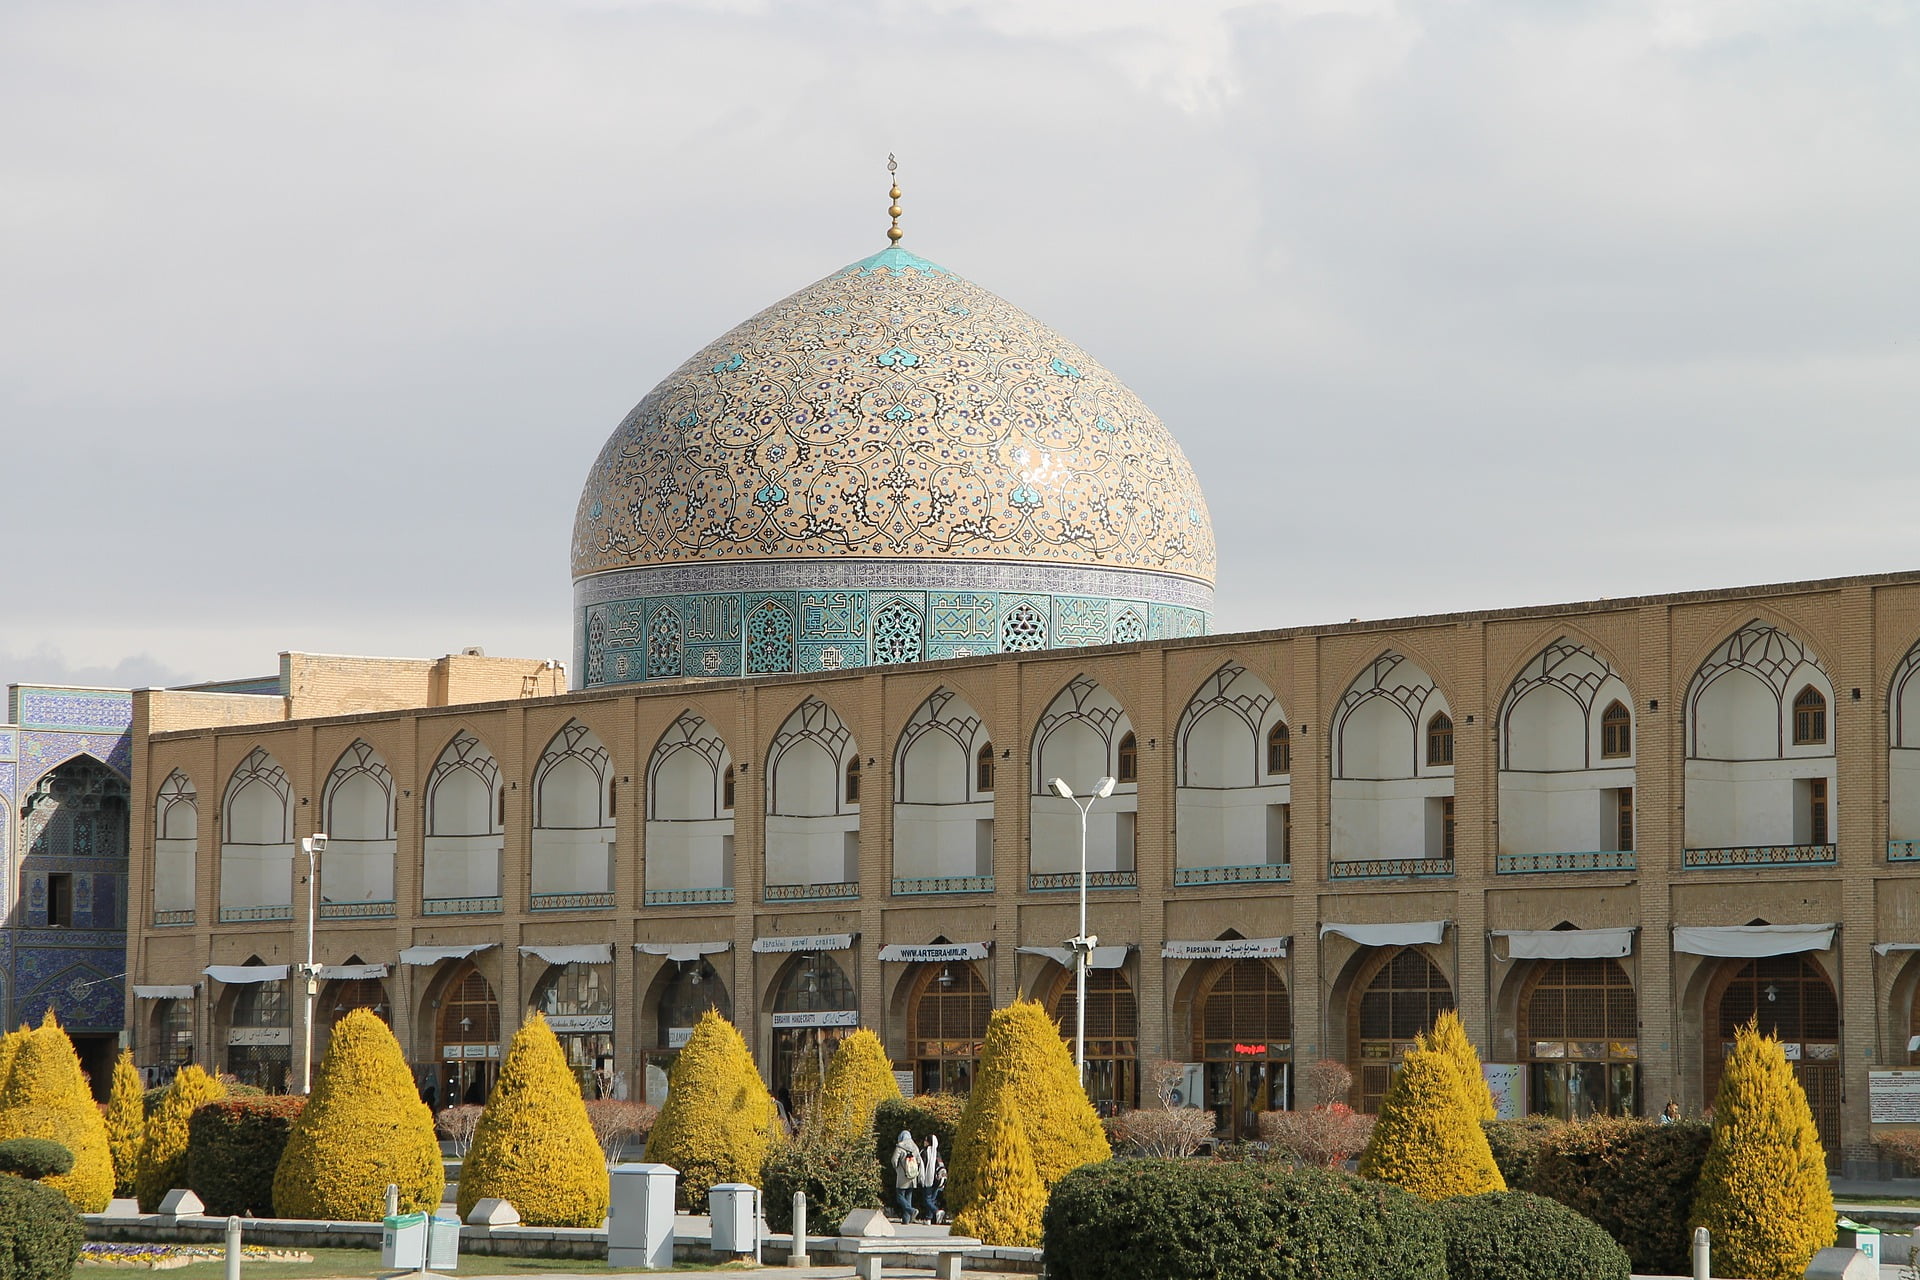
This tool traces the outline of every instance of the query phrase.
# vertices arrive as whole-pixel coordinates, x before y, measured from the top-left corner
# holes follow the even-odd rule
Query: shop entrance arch
[[[1217,961],[1196,992],[1192,1056],[1204,1065],[1206,1106],[1215,1114],[1217,1131],[1233,1139],[1256,1138],[1259,1112],[1286,1108],[1291,1080],[1291,997],[1282,975],[1265,959],[1244,958]]]
[[[916,1093],[946,1092],[964,1095],[969,1093],[982,1049],[992,1005],[991,994],[972,961],[956,960],[921,964],[909,1005],[908,1022]]]
[[[500,1006],[490,983],[471,960],[459,961],[442,986],[436,1028],[435,1061],[440,1064],[439,1105],[483,1104],[496,1078],[500,1059]]]
[[[1597,1114],[1638,1115],[1638,1016],[1636,992],[1624,967],[1612,957],[1536,961],[1524,985],[1519,1003],[1521,1056],[1527,1062],[1529,1111],[1562,1119],[1582,1119]]]
[[[1138,1015],[1134,993],[1123,967],[1089,968],[1087,979],[1086,1048],[1086,1090],[1101,1116],[1111,1116],[1138,1105]],[[1060,975],[1048,1011],[1057,1019],[1071,1052],[1076,1023],[1077,993],[1073,969],[1067,968]]]
[[[1456,1007],[1449,980],[1422,947],[1410,946],[1384,951],[1368,960],[1358,975],[1358,997],[1351,1001],[1349,1021],[1349,1066],[1355,1076],[1355,1109],[1371,1114],[1377,1113],[1396,1069],[1417,1036],[1431,1029],[1440,1014]]]
[[[1724,961],[1709,990],[1704,1020],[1703,1095],[1710,1106],[1716,1096],[1726,1060],[1738,1028],[1754,1020],[1762,1032],[1780,1039],[1796,1078],[1805,1092],[1831,1170],[1839,1167],[1840,1145],[1841,1068],[1839,1046],[1839,1008],[1835,990],[1824,972],[1803,953]]]

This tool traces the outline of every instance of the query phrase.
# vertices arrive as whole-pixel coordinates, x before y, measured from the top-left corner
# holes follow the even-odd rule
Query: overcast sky
[[[1854,574],[1920,566],[1920,12],[1906,0],[1649,0],[1645,3],[1128,0],[619,0],[512,3],[6,0],[0,13],[0,204],[0,679],[145,684],[269,672],[280,649],[431,656],[476,643],[497,654],[564,657],[570,648],[568,536],[585,470],[625,411],[685,357],[755,310],[884,245],[887,152],[900,154],[909,247],[1013,301],[1087,348],[1142,395],[1180,438],[1209,497],[1220,551],[1216,631]]]

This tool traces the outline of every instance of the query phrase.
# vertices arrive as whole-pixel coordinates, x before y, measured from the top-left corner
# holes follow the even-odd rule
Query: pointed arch
[[[600,738],[582,722],[573,718],[551,738],[536,765],[532,779],[533,815],[530,905],[535,909],[601,908],[611,907],[616,844],[612,758]]]
[[[1340,880],[1452,874],[1454,853],[1452,708],[1429,674],[1411,658],[1388,649],[1364,669],[1335,705],[1330,730],[1332,752],[1330,874]]]
[[[230,774],[222,802],[222,840],[220,858],[220,900],[222,921],[291,919],[293,836],[292,788],[286,771],[265,749],[255,747]]]
[[[363,739],[356,739],[338,758],[322,789],[322,820],[330,841],[320,875],[320,915],[325,918],[393,915],[396,850],[396,803],[393,777],[381,753]]]
[[[1135,864],[1138,740],[1129,716],[1117,698],[1100,683],[1084,673],[1073,676],[1042,714],[1033,733],[1032,798],[1029,805],[1029,888],[1068,889],[1079,885],[1080,814],[1073,801],[1055,795],[1050,780],[1060,778],[1082,797],[1090,793],[1103,776],[1116,779],[1114,794],[1097,802],[1086,818],[1088,883],[1090,887],[1130,887],[1136,883]],[[1136,780],[1121,781],[1122,747],[1131,744]]]
[[[1176,733],[1176,884],[1285,879],[1290,856],[1291,738],[1282,709],[1270,686],[1238,664],[1229,661],[1203,682],[1183,711]]]
[[[856,780],[859,748],[852,732],[833,708],[811,696],[794,709],[775,735],[767,752],[767,844],[765,868],[766,897],[770,900],[857,897],[859,890],[859,853],[860,807]]]
[[[177,767],[167,776],[156,793],[153,825],[155,854],[152,884],[152,917],[154,925],[194,924],[197,879],[198,825],[197,792],[189,776]]]
[[[962,694],[943,685],[935,689],[911,714],[896,743],[893,861],[893,893],[984,891],[992,889],[995,761],[984,718]]]
[[[1686,740],[1683,865],[1693,867],[1829,864],[1836,860],[1837,807],[1833,684],[1819,656],[1794,634],[1757,618],[1731,634],[1710,652],[1689,683],[1684,706]]]
[[[501,910],[501,865],[504,840],[506,793],[497,759],[480,738],[464,727],[449,739],[429,773],[422,803],[425,811],[422,878],[423,912],[432,915]]]
[[[734,766],[727,743],[709,721],[688,708],[659,737],[648,763],[647,790],[649,809],[646,831],[645,902],[650,905],[732,901],[734,877]]]

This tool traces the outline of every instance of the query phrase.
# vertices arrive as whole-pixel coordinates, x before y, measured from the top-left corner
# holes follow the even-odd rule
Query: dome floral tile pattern
[[[611,570],[785,559],[886,558],[1020,562],[1148,571],[1212,584],[1216,556],[1207,508],[1194,474],[1169,432],[1138,398],[1085,352],[993,294],[917,256],[893,247],[791,295],[710,344],[654,389],[615,430],[591,471],[576,518],[572,555],[575,579]]]

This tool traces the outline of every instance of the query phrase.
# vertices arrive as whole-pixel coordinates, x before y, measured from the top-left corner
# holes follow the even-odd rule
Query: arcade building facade
[[[502,682],[493,700],[313,716],[284,699],[142,691],[133,694],[128,1027],[143,1067],[198,1060],[268,1087],[285,1087],[301,1035],[297,981],[309,911],[302,837],[328,834],[317,883],[315,1045],[345,1010],[369,1006],[389,1021],[436,1102],[481,1096],[528,1011],[549,1016],[588,1089],[655,1098],[694,1018],[715,1007],[738,1023],[775,1090],[854,1025],[874,1028],[917,1089],[966,1089],[992,1007],[1031,995],[1071,1029],[1081,817],[1048,783],[1118,779],[1085,827],[1093,955],[1086,1016],[1091,1090],[1105,1107],[1136,1105],[1155,1061],[1194,1064],[1223,1134],[1246,1134],[1259,1111],[1292,1103],[1294,1067],[1332,1057],[1354,1071],[1354,1106],[1376,1109],[1395,1063],[1439,1011],[1454,1007],[1522,1111],[1655,1115],[1671,1097],[1692,1113],[1710,1104],[1732,1029],[1753,1017],[1783,1038],[1834,1156],[1871,1154],[1870,1074],[1910,1066],[1920,1034],[1920,572],[1810,583],[743,678],[656,680],[563,693]]]

